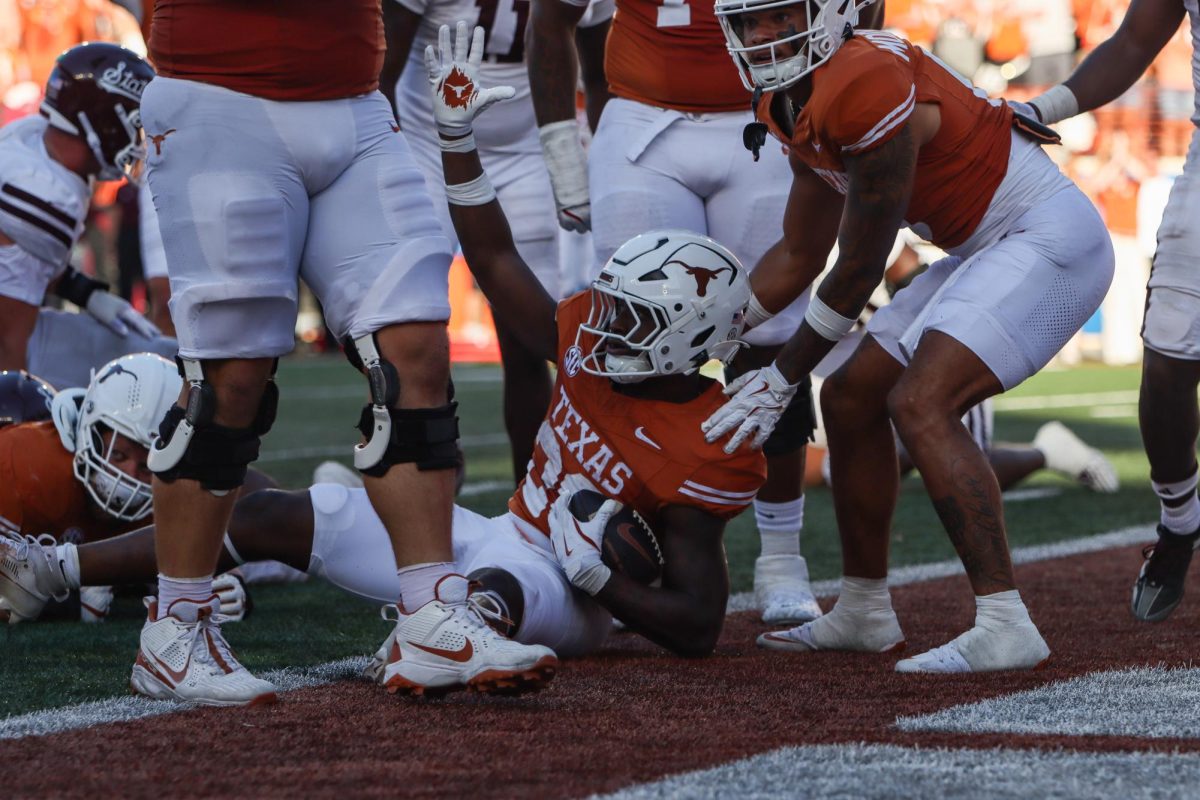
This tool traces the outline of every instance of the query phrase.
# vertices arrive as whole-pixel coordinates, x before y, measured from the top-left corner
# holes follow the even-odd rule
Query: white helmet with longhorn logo
[[[668,230],[647,232],[628,241],[615,252],[592,285],[592,306],[587,322],[580,326],[575,345],[580,346],[584,334],[597,337],[594,346],[583,351],[582,370],[591,374],[605,376],[622,383],[636,382],[648,377],[693,373],[711,358],[726,364],[743,344],[739,339],[744,327],[744,313],[750,297],[748,272],[728,249],[708,237],[684,231]]]

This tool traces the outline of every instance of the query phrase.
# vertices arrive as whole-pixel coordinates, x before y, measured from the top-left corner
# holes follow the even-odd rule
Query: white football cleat
[[[755,563],[754,591],[756,604],[762,613],[762,621],[767,624],[794,625],[818,619],[823,613],[812,592],[805,559],[797,555],[758,556]]]
[[[313,484],[327,483],[339,485],[349,488],[362,488],[364,483],[360,473],[353,469],[337,461],[328,460],[321,463],[313,471]]]
[[[898,673],[958,673],[1012,670],[1037,670],[1049,660],[1050,650],[1034,624],[1028,622],[1004,626],[998,629],[985,629],[977,625],[950,642],[914,657],[899,661],[895,668]]]
[[[552,679],[558,667],[558,660],[552,649],[539,645],[527,645],[505,638],[488,625],[481,610],[468,596],[468,581],[461,576],[449,574],[439,582],[435,598],[409,615],[393,604],[382,608],[384,618],[395,622],[395,627],[367,669],[368,676],[378,675],[377,680],[391,692],[420,696],[464,689],[483,693],[518,694],[539,690]],[[395,617],[389,616],[389,609],[395,609]]]
[[[270,683],[254,676],[240,664],[222,635],[217,614],[219,600],[216,595],[202,603],[180,598],[171,604],[167,614],[156,620],[157,602],[152,598],[145,599],[149,616],[142,630],[139,650],[131,676],[131,687],[134,692],[155,699],[168,699],[213,706],[240,706],[272,703],[277,700],[276,688]]]
[[[0,621],[6,620],[10,624],[35,620],[51,598],[63,602],[69,595],[65,578],[57,561],[54,539],[46,534],[36,537],[9,533],[0,535]]]
[[[1078,482],[1082,485],[1099,493],[1114,493],[1120,489],[1119,478],[1113,465],[1102,452],[1089,446],[1061,422],[1051,421],[1040,427],[1032,443],[1035,448],[1043,453],[1048,468]]]
[[[756,641],[759,646],[767,649],[798,652],[825,650],[871,652],[895,652],[905,649],[905,639],[893,609],[864,612],[847,611],[836,605],[829,613],[816,620],[789,630],[761,634]]]

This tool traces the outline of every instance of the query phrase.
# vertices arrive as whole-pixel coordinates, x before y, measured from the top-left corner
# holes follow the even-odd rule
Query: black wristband
[[[55,293],[63,299],[75,304],[81,308],[85,308],[92,293],[98,290],[107,291],[109,287],[107,283],[91,278],[68,266],[67,269],[57,282]]]

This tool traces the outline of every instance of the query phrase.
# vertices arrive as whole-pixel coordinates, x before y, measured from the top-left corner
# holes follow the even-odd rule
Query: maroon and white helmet
[[[575,341],[578,347],[583,333],[597,336],[597,343],[583,355],[582,370],[623,383],[637,382],[647,377],[693,373],[711,358],[727,363],[743,344],[739,339],[744,327],[744,313],[750,297],[748,273],[731,251],[710,238],[685,231],[669,230],[645,233],[626,242],[611,257],[592,286],[592,306],[587,322],[581,325]]]
[[[119,45],[107,43],[83,43],[61,53],[48,80],[40,111],[52,127],[85,140],[101,166],[97,176],[100,180],[117,180],[125,178],[138,183],[145,154],[140,118],[140,103],[143,90],[155,74],[149,64],[134,52]]]

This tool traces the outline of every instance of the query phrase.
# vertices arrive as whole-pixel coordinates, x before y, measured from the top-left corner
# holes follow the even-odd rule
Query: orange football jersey
[[[385,48],[380,0],[156,0],[149,44],[150,55],[160,75],[209,83],[271,100],[302,101],[337,99],[375,91]]]
[[[108,518],[91,502],[87,491],[73,473],[73,456],[64,448],[53,422],[46,421],[8,426],[0,430],[0,525],[13,531],[31,535],[50,534],[59,542],[70,541],[77,543],[104,539],[151,523],[149,519],[133,523]]]
[[[740,448],[733,456],[723,453],[723,443],[706,444],[699,425],[726,401],[720,385],[715,382],[700,397],[685,404],[636,398],[620,393],[609,379],[584,372],[579,366],[583,355],[594,345],[595,337],[584,335],[578,348],[574,344],[579,323],[586,321],[590,307],[590,292],[586,291],[565,300],[558,307],[559,368],[551,406],[540,429],[529,472],[509,502],[511,511],[549,536],[548,511],[557,498],[565,475],[583,475],[601,492],[640,512],[653,528],[664,506],[692,506],[726,520],[734,517],[750,504],[765,479],[765,459],[760,452]]]
[[[772,114],[773,93],[763,96],[757,115],[798,158],[844,195],[849,185],[842,158],[875,149],[898,134],[918,103],[938,104],[941,116],[939,132],[919,151],[914,186],[905,219],[908,224],[924,223],[930,228],[932,242],[945,249],[964,243],[979,224],[1007,171],[1013,114],[1005,102],[988,98],[933,56],[888,32],[860,31],[812,74],[812,94],[794,121],[792,137],[786,135]]]
[[[747,110],[751,95],[743,86],[736,67],[728,54],[726,41],[714,14],[712,0],[662,0],[618,0],[606,47],[605,72],[613,95],[661,107],[696,113]]]

